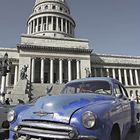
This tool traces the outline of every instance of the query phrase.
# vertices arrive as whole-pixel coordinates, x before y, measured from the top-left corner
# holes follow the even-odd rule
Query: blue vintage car
[[[65,140],[69,139],[74,140],[120,140],[124,140],[127,133],[131,126],[135,127],[136,123],[136,115],[138,119],[138,114],[135,108],[135,103],[130,101],[128,98],[128,95],[123,85],[116,80],[111,78],[103,77],[97,78],[86,78],[72,81],[66,84],[60,95],[51,95],[42,97],[38,99],[34,105],[25,105],[22,107],[17,107],[8,113],[8,119],[10,123],[10,140],[16,139],[17,140],[30,140],[34,139],[45,140],[56,140],[61,139]]]

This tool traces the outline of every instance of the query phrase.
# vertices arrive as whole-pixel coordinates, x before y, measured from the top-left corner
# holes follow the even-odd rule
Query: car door
[[[131,107],[130,102],[127,91],[126,90],[122,85],[120,85],[121,91],[123,94],[123,98],[121,99],[123,99],[122,103],[123,107],[122,105],[123,108],[124,114],[125,112],[124,117],[125,117],[127,122],[126,121],[127,125],[131,124]],[[126,127],[127,127],[127,126],[126,125]]]
[[[120,114],[121,119],[120,119],[123,125],[123,130],[127,130],[130,126],[131,118],[131,111],[130,102],[128,96],[128,95],[125,89],[121,84],[117,83],[115,83],[115,87],[116,93],[115,93],[122,107],[122,112]]]
[[[117,120],[121,125],[123,122],[123,115],[124,117],[123,110],[123,98],[122,100],[123,94],[120,87],[118,83],[114,83],[114,93],[116,97],[116,109],[118,113]]]

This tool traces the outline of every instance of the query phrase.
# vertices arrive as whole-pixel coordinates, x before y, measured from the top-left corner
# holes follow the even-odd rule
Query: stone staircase
[[[29,100],[28,95],[27,93],[26,95],[26,90],[28,82],[28,80],[27,79],[23,80],[19,80],[17,84],[13,89],[10,95],[9,93],[6,98],[10,98],[11,100],[11,104],[14,105],[19,103],[19,101],[22,101],[27,102]]]
[[[30,84],[27,79],[23,80],[19,80],[17,84],[12,91],[11,94],[7,94],[6,97],[7,98],[11,99],[11,100],[10,104],[13,105],[19,104],[20,103],[24,103],[22,102],[23,100],[25,104],[27,102],[28,102],[30,97],[33,98],[40,96],[47,95],[47,91],[52,88],[51,92],[50,93],[50,94],[55,95],[60,93],[64,86],[64,84],[40,84],[32,83]],[[28,93],[28,88],[29,89],[32,89],[30,90],[29,91]]]

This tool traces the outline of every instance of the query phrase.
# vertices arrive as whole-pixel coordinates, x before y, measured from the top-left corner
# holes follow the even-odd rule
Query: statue
[[[21,70],[20,73],[20,79],[22,80],[27,79],[27,70],[28,66],[26,65],[24,65]]]
[[[91,77],[91,74],[89,68],[85,68],[86,73],[86,77]]]

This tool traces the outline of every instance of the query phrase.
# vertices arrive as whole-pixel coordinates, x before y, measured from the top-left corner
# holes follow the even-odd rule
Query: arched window
[[[41,7],[39,7],[38,9],[40,12],[41,8]]]
[[[48,5],[46,5],[45,7],[46,11],[48,9]]]
[[[64,8],[60,7],[60,11],[64,10],[62,9]]]
[[[52,9],[56,9],[56,6],[54,5],[53,4]]]

